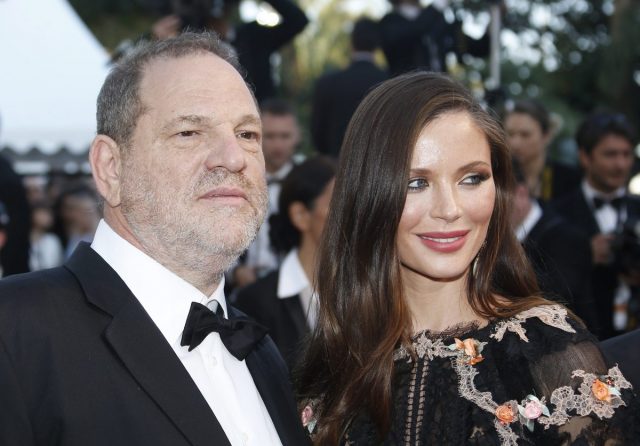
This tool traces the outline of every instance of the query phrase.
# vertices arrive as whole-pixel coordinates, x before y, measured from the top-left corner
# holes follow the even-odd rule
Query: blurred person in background
[[[363,18],[356,21],[351,32],[351,62],[349,66],[342,70],[325,74],[316,81],[313,94],[311,120],[311,135],[315,149],[320,153],[337,158],[347,126],[355,110],[361,101],[371,88],[387,78],[387,74],[375,65],[374,53],[380,44],[380,33],[377,23],[368,18]]]
[[[444,16],[444,12],[449,6],[449,0],[434,0],[428,7],[422,7],[419,0],[390,0],[393,9],[380,20],[382,47],[388,64],[390,76],[394,76],[417,69],[428,71],[447,72],[446,55],[453,52],[457,55],[468,54],[478,57],[484,57],[489,54],[490,46],[488,30],[480,40],[473,39],[464,34],[460,23],[456,21],[449,23]]]
[[[605,339],[627,330],[629,326],[628,311],[634,288],[640,286],[640,254],[637,249],[639,237],[635,230],[640,218],[640,198],[628,193],[627,186],[634,160],[634,148],[638,141],[635,129],[624,115],[610,112],[596,112],[585,118],[578,128],[576,135],[580,162],[584,172],[584,178],[580,187],[552,202],[553,207],[577,230],[590,239],[593,271],[590,278],[601,330],[601,338]]]
[[[63,246],[65,260],[69,257],[80,242],[91,242],[99,222],[100,216],[98,201],[95,191],[89,186],[83,182],[69,184],[62,190],[54,206],[54,226],[53,231],[59,238]]]
[[[7,242],[7,229],[10,219],[5,207],[4,203],[0,202],[0,254]],[[4,277],[3,276],[3,269],[0,263],[0,278]]]
[[[569,307],[576,315],[580,317],[590,331],[597,334],[599,330],[594,298],[591,294],[591,285],[588,279],[591,272],[591,252],[588,238],[573,228],[568,222],[548,206],[544,207],[532,195],[523,170],[517,158],[513,158],[513,168],[516,184],[511,207],[511,217],[516,235],[533,267],[540,288],[549,299],[555,300]]]
[[[270,273],[239,292],[235,305],[241,310],[267,327],[272,338],[291,369],[299,360],[301,343],[305,335],[314,329],[317,315],[317,296],[314,290],[316,260],[333,190],[333,179],[335,175],[335,165],[332,160],[320,157],[308,159],[292,169],[283,182],[282,188],[279,198],[279,212],[270,217],[271,234],[274,246],[279,253],[286,256],[279,269]]]
[[[154,24],[152,31],[153,36],[161,39],[174,36],[184,29],[197,30],[213,30],[234,47],[241,65],[246,71],[247,79],[252,86],[258,102],[276,96],[276,88],[271,61],[272,55],[294,39],[306,27],[308,20],[304,12],[291,0],[266,0],[281,17],[280,22],[274,26],[264,26],[255,21],[248,23],[235,23],[235,19],[238,15],[239,0],[171,0],[173,14],[164,17]]]
[[[59,238],[51,232],[54,220],[53,211],[50,205],[46,201],[40,200],[33,202],[31,206],[32,212],[31,246],[30,259],[30,269],[33,271],[60,266],[63,262],[65,258],[62,244]]]
[[[507,112],[503,120],[508,143],[513,155],[521,165],[528,186],[532,195],[544,202],[570,192],[580,184],[580,173],[578,169],[552,160],[548,157],[548,147],[554,136],[555,130],[550,114],[543,104],[535,100],[519,100]]]
[[[266,219],[260,229],[256,238],[242,257],[240,263],[233,271],[233,281],[236,287],[246,286],[279,266],[281,260],[271,244],[269,236],[269,217],[278,212],[279,196],[282,182],[294,166],[294,155],[301,140],[301,132],[295,110],[290,103],[282,99],[272,98],[262,103],[260,107],[263,131],[262,146],[265,162],[266,176],[269,195],[269,205]]]
[[[11,163],[8,159],[0,154],[0,202],[3,202],[10,219],[6,229],[7,239],[4,248],[0,254],[0,262],[4,276],[21,273],[29,272],[29,259],[31,219],[30,208],[22,178],[15,172]]]

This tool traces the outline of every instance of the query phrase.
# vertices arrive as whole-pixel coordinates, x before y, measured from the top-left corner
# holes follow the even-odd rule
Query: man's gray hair
[[[196,33],[192,32],[187,32],[173,38],[156,41],[145,41],[140,44],[130,53],[117,62],[106,78],[97,99],[97,133],[109,136],[118,144],[122,146],[128,145],[137,123],[139,116],[145,112],[144,105],[140,98],[140,83],[146,66],[151,62],[158,59],[178,58],[195,54],[208,53],[214,54],[229,63],[242,74],[243,73],[234,50],[213,32]]]

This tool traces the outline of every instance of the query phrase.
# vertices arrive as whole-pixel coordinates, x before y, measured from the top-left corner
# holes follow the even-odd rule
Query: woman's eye
[[[463,184],[470,185],[477,185],[483,182],[489,178],[489,176],[485,174],[473,174],[464,178],[461,183]]]
[[[413,179],[410,179],[408,183],[408,190],[411,191],[418,191],[428,187],[428,182],[426,179],[422,178],[417,178]]]

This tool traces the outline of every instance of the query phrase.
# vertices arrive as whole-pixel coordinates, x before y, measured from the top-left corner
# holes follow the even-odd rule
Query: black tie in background
[[[189,351],[194,349],[212,332],[218,332],[222,341],[229,352],[239,360],[244,360],[254,347],[267,333],[267,328],[249,319],[225,319],[221,306],[219,304],[217,313],[222,313],[222,315],[214,313],[208,308],[200,303],[192,302],[181,340],[181,346],[189,345]]]
[[[616,211],[620,211],[621,207],[623,203],[623,197],[619,197],[609,200],[601,198],[596,196],[593,199],[594,208],[597,210],[606,204],[610,204]]]

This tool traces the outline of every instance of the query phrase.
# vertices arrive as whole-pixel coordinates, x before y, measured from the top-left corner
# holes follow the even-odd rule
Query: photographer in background
[[[308,20],[304,12],[292,0],[266,0],[281,17],[281,22],[274,26],[264,26],[254,21],[249,23],[234,23],[234,18],[238,16],[238,7],[241,0],[172,0],[173,14],[162,18],[153,25],[152,32],[154,38],[162,39],[174,36],[185,29],[196,30],[212,30],[219,34],[221,38],[232,45],[237,52],[241,66],[245,69],[247,79],[253,87],[256,98],[260,102],[264,99],[276,96],[275,85],[272,74],[271,55],[288,43],[306,27]]]
[[[640,275],[640,258],[636,265],[631,265],[624,254],[634,249],[637,240],[628,237],[627,224],[640,219],[640,198],[629,194],[626,188],[634,161],[634,148],[637,142],[636,132],[623,114],[601,113],[591,114],[580,126],[576,135],[579,152],[579,159],[584,172],[584,178],[581,187],[553,202],[553,207],[571,223],[590,238],[592,255],[593,271],[591,276],[592,290],[601,329],[600,338],[605,339],[629,329],[628,308],[633,289],[640,283],[635,277]]]
[[[416,69],[440,72],[447,72],[446,55],[453,52],[458,56],[466,53],[476,57],[485,57],[489,55],[490,49],[490,39],[488,30],[481,39],[477,40],[466,35],[462,30],[462,24],[455,20],[451,24],[445,19],[444,12],[449,6],[449,0],[435,0],[428,6],[423,8],[418,0],[389,0],[393,9],[379,21],[381,32],[382,46],[389,68],[389,75],[394,76]]]

